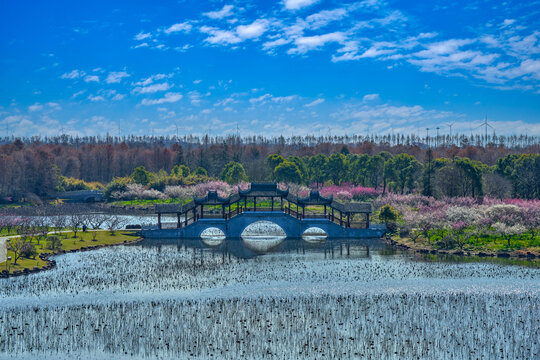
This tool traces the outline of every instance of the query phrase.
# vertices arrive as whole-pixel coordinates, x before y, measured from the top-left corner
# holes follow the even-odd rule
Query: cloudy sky
[[[17,1],[0,1],[0,135],[57,135],[61,133],[84,135],[105,134],[226,134],[240,131],[242,135],[355,134],[399,132],[425,134],[425,127],[440,127],[441,133],[447,133],[452,122],[454,132],[479,132],[478,127],[486,115],[498,134],[524,133],[540,135],[540,1],[386,1],[376,0],[354,1],[296,0],[272,1],[101,1]]]

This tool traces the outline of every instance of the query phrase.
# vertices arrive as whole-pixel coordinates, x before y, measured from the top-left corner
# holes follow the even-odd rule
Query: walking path
[[[5,262],[7,259],[7,245],[5,239],[7,239],[3,237],[1,238],[0,239],[0,263]]]

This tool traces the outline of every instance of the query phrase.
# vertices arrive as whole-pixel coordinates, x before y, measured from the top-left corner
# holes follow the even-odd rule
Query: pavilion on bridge
[[[348,203],[342,203],[334,200],[332,196],[328,198],[321,196],[318,190],[312,190],[308,196],[303,198],[290,194],[289,189],[280,189],[276,183],[251,183],[248,190],[238,189],[238,193],[225,197],[220,197],[217,191],[209,191],[203,198],[196,197],[191,201],[185,204],[156,204],[155,211],[158,216],[158,228],[181,228],[204,218],[220,218],[227,220],[244,212],[257,211],[283,212],[299,219],[327,219],[344,227],[364,228],[368,229],[370,225],[371,204],[354,202]],[[162,215],[176,215],[176,223],[163,223]]]

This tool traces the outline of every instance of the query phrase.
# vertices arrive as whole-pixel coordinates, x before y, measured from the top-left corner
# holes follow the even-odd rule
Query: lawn
[[[133,231],[120,230],[122,231],[116,231],[115,235],[111,235],[110,231],[96,231],[96,241],[91,240],[93,231],[81,232],[77,232],[77,238],[73,238],[73,232],[61,233],[57,235],[60,239],[62,243],[61,250],[67,251],[77,249],[84,247],[89,247],[103,245],[121,244],[125,242],[131,242],[137,239]],[[39,254],[46,252],[52,252],[46,247],[47,241],[42,238],[38,243],[35,237],[31,240],[36,246],[38,254],[34,259],[18,258],[17,265],[13,265],[14,253],[10,251],[7,252],[7,257],[11,256],[12,260],[6,262],[0,263],[0,271],[5,270],[12,272],[19,270],[23,270],[26,268],[41,267],[47,264],[39,258]],[[10,240],[15,242],[15,239]]]

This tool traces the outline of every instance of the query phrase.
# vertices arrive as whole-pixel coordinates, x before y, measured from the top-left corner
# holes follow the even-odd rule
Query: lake
[[[381,244],[367,248],[359,241],[337,241],[314,237],[307,240],[256,237],[247,239],[226,239],[145,241],[136,244],[57,256],[57,269],[27,276],[0,280],[0,358],[37,359],[104,359],[249,358],[288,358],[459,359],[527,359],[540,358],[540,269],[494,262],[427,261],[413,255],[397,252]]]

